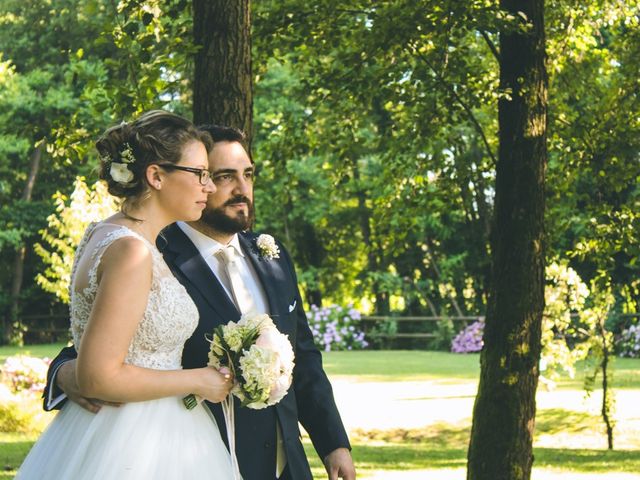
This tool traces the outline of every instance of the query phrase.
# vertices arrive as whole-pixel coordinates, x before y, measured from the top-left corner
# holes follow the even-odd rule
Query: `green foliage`
[[[42,231],[42,237],[52,250],[48,250],[39,243],[34,244],[35,252],[41,256],[48,266],[43,274],[38,274],[36,278],[38,283],[44,290],[53,293],[65,303],[69,303],[69,292],[72,267],[76,248],[90,223],[99,221],[109,216],[117,211],[116,199],[108,194],[106,186],[103,182],[98,182],[89,187],[85,182],[84,178],[78,177],[75,182],[74,189],[67,202],[67,198],[58,192],[55,197],[57,213],[48,216],[48,228]]]
[[[390,349],[394,343],[393,337],[395,336],[398,331],[398,322],[392,318],[387,318],[381,321],[376,322],[374,326],[368,330],[366,337],[374,349],[379,349],[381,350]]]
[[[258,77],[256,85],[256,156],[267,180],[259,197],[261,227],[271,229],[286,238],[302,271],[312,271],[313,288],[319,288],[333,301],[352,300],[367,312],[385,307],[375,303],[377,291],[402,300],[391,307],[410,314],[483,313],[486,297],[488,269],[488,242],[492,213],[495,152],[497,148],[496,102],[500,95],[496,57],[498,28],[519,28],[517,20],[499,13],[494,2],[457,3],[392,1],[368,5],[361,2],[326,0],[313,5],[295,0],[255,4],[254,46]],[[546,11],[550,68],[549,193],[547,224],[550,258],[571,259],[571,266],[589,283],[600,269],[612,276],[614,291],[623,311],[637,311],[639,291],[636,261],[638,254],[637,228],[639,164],[637,160],[638,107],[634,56],[640,49],[637,21],[638,3],[613,0],[584,4],[554,1]]]
[[[55,283],[66,274],[62,259],[71,257],[61,250],[43,258],[31,253],[59,200],[70,194],[77,176],[86,176],[91,183],[97,178],[94,169],[97,159],[93,144],[104,129],[146,109],[164,107],[188,114],[190,58],[194,50],[191,40],[191,14],[188,3],[181,0],[137,2],[133,1],[110,2],[101,0],[6,0],[0,14],[0,206],[0,291],[9,293],[17,249],[26,247],[23,288],[17,299],[20,305],[18,315],[50,313],[60,307],[57,297],[33,294],[36,280],[49,292],[63,292],[65,283]],[[40,149],[42,156],[30,200],[23,199],[31,161]],[[6,306],[16,300],[0,294],[0,310],[4,318]]]
[[[497,144],[497,99],[510,93],[499,89],[497,55],[499,29],[519,28],[520,22],[501,13],[496,2],[450,2],[394,0],[369,4],[353,0],[324,0],[311,4],[297,0],[266,0],[252,5],[255,87],[255,157],[260,173],[256,196],[259,229],[268,230],[283,239],[292,252],[308,303],[351,303],[364,312],[422,315],[484,314],[488,286],[489,252]],[[69,196],[77,175],[95,181],[93,143],[103,129],[144,109],[164,107],[189,115],[192,53],[190,3],[183,0],[106,2],[102,0],[5,0],[0,19],[0,304],[6,306],[16,249],[26,244],[29,252],[56,206],[56,195]],[[549,155],[546,222],[548,258],[573,268],[587,284],[605,274],[610,280],[618,312],[637,313],[640,299],[638,224],[640,163],[638,159],[640,104],[637,92],[637,58],[640,53],[639,2],[614,0],[580,3],[554,0],[546,8],[547,44],[550,79]],[[32,302],[36,274],[49,291],[61,291],[62,285],[46,284],[42,257],[27,254],[22,314],[55,310],[58,296]],[[30,204],[21,201],[31,156],[39,144],[46,147]]]

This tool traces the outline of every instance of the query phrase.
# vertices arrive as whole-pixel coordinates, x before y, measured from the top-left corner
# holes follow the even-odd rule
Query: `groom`
[[[157,242],[167,263],[198,306],[200,317],[199,326],[185,345],[182,364],[187,369],[206,365],[209,345],[205,337],[219,324],[238,320],[250,300],[250,310],[270,314],[278,328],[289,337],[295,352],[293,382],[288,394],[275,406],[260,410],[237,407],[235,415],[236,435],[236,451],[243,480],[303,480],[313,478],[300,439],[298,421],[304,426],[327,470],[330,480],[341,478],[355,480],[355,471],[349,450],[350,445],[334,401],[331,386],[322,367],[321,355],[315,346],[303,309],[293,264],[286,250],[278,244],[278,253],[272,248],[259,248],[256,242],[258,236],[248,231],[254,220],[253,197],[254,166],[242,145],[243,134],[235,129],[215,126],[201,127],[210,133],[214,141],[214,147],[209,155],[209,166],[217,191],[209,196],[207,207],[199,221],[187,224],[180,222],[167,228]],[[94,411],[99,408],[99,402],[77,397],[74,393],[75,383],[72,367],[62,364],[75,353],[67,350],[52,362],[45,398],[51,399],[54,388],[50,388],[52,378],[60,366],[55,382],[73,400]],[[225,246],[233,251],[235,270],[231,274],[218,250]],[[219,404],[209,404],[226,442],[225,424]],[[239,278],[245,294],[243,299],[233,282]]]

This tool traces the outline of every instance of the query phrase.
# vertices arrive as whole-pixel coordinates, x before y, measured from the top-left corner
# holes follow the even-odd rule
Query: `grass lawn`
[[[323,353],[324,366],[334,386],[336,397],[351,438],[359,478],[385,478],[384,472],[417,472],[415,478],[443,478],[456,480],[465,478],[466,454],[471,422],[471,413],[479,372],[479,356],[420,351],[349,351]],[[617,414],[620,419],[615,431],[616,450],[608,452],[597,408],[597,398],[585,404],[581,378],[561,380],[554,391],[539,391],[536,427],[534,480],[542,480],[564,474],[571,480],[583,478],[606,480],[610,475],[625,472],[635,478],[634,474],[640,471],[640,419],[636,408],[640,401],[640,359],[616,359],[614,377],[617,399]],[[37,434],[0,433],[0,467],[5,467],[0,480],[12,478]],[[0,360],[17,353],[53,357],[63,345],[58,344],[13,349],[0,346]],[[306,436],[304,442],[315,478],[326,478],[326,474]]]
[[[43,358],[54,358],[62,348],[67,345],[62,343],[58,343],[56,344],[28,345],[23,347],[5,346],[0,346],[0,363],[4,362],[7,357],[17,355],[26,355]]]

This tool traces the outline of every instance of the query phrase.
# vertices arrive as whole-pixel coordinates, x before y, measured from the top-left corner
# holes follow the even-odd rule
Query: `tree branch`
[[[488,35],[486,31],[482,30],[480,32],[483,38],[487,44],[490,50],[499,64],[500,61],[500,54],[497,48],[491,39]]]
[[[492,151],[487,138],[482,127],[470,108],[444,78],[434,67],[427,57],[423,54],[413,45],[406,46],[419,58],[425,63],[434,74],[438,82],[448,91],[467,114],[471,122],[480,136],[487,152],[492,161],[494,166],[497,164],[497,159]]]

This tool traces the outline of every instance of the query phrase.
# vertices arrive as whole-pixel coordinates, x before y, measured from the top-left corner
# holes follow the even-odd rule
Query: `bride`
[[[121,212],[88,228],[78,247],[72,271],[70,317],[74,344],[79,346],[76,375],[82,396],[123,404],[119,406],[104,406],[96,413],[91,413],[72,401],[67,402],[28,454],[17,475],[17,479],[182,479],[211,478],[225,480],[232,478],[230,458],[210,411],[202,405],[187,411],[180,398],[192,393],[213,402],[221,402],[232,387],[230,376],[209,367],[181,370],[181,357],[184,341],[190,337],[198,322],[198,311],[186,291],[171,273],[154,243],[163,227],[179,220],[194,221],[200,218],[209,193],[216,192],[208,170],[207,154],[211,141],[207,134],[199,131],[187,120],[165,111],[150,111],[129,124],[124,123],[106,131],[96,144],[101,160],[101,178],[107,182],[110,193],[122,199]]]

